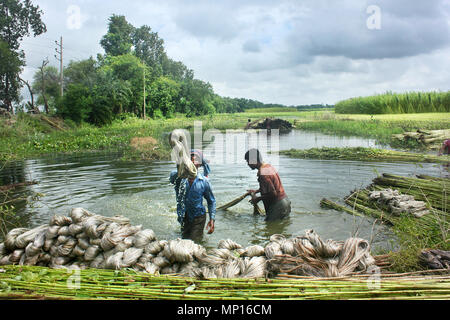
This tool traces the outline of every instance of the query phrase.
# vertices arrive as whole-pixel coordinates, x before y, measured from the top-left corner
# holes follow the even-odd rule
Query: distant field
[[[287,108],[278,107],[276,108],[259,108],[249,109],[245,110],[245,113],[270,113],[289,112],[297,112],[297,110],[296,108],[292,108],[286,107]]]
[[[312,112],[299,114],[294,120],[294,125],[299,129],[310,131],[317,131],[327,134],[347,136],[357,136],[376,139],[378,142],[395,147],[414,149],[422,147],[416,143],[410,142],[401,143],[393,139],[393,135],[400,134],[420,129],[425,130],[435,130],[450,129],[450,113],[433,113],[411,114],[362,115],[336,114],[332,112]]]
[[[450,112],[434,113],[423,113],[401,114],[380,114],[376,115],[358,114],[337,114],[333,112],[327,112],[319,114],[315,114],[316,118],[319,117],[333,117],[337,120],[347,119],[356,120],[369,120],[392,121],[433,121],[450,122]]]
[[[259,108],[249,109],[245,110],[244,114],[257,114],[262,113],[266,114],[287,113],[294,113],[311,112],[332,111],[335,109],[333,108],[320,108],[313,109],[315,108],[299,110],[297,108],[289,107],[281,108],[283,107],[279,107],[277,108]]]
[[[450,123],[450,112],[419,113],[399,114],[378,114],[374,115],[364,114],[336,114],[333,109],[311,110],[307,111],[287,110],[284,108],[270,108],[268,109],[250,109],[243,113],[237,113],[233,115],[236,117],[251,117],[255,118],[274,117],[288,118],[319,121],[324,120],[348,120],[363,121],[368,120],[391,121],[397,122],[398,121],[402,121],[409,122],[407,121],[420,122],[424,121],[441,122],[446,122]],[[222,118],[226,118],[230,116],[226,114],[218,114],[217,117]]]
[[[389,92],[377,95],[365,97],[357,97],[344,100],[337,103],[335,107],[336,113],[345,114],[400,114],[419,113],[442,112],[450,112],[450,91],[446,92],[409,92],[400,94]]]

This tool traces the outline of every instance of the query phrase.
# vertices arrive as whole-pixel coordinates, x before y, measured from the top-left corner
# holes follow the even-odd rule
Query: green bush
[[[70,84],[66,91],[63,99],[61,104],[57,108],[57,114],[61,116],[65,119],[69,119],[79,124],[86,121],[87,122],[92,109],[93,102],[93,98],[90,94],[89,88],[81,84]]]

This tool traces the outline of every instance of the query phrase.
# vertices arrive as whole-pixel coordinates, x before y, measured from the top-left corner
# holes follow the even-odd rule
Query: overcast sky
[[[168,56],[183,63],[195,72],[195,77],[212,84],[215,92],[222,96],[247,98],[269,103],[292,105],[322,103],[333,104],[343,99],[387,92],[424,91],[435,90],[450,91],[450,0],[252,0],[134,0],[130,1],[78,0],[65,1],[45,0],[33,0],[44,12],[43,19],[49,31],[38,37],[25,39],[22,46],[25,51],[27,63],[23,76],[30,80],[44,58],[48,57],[51,65],[60,66],[55,58],[55,41],[63,36],[65,64],[71,60],[81,60],[104,52],[98,43],[107,30],[108,19],[112,14],[123,15],[135,27],[147,25],[163,39]]]

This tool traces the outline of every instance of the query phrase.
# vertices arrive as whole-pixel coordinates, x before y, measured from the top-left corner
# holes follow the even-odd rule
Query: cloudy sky
[[[59,66],[55,56],[55,41],[63,37],[65,62],[85,59],[104,52],[99,43],[107,29],[108,19],[112,14],[123,15],[135,27],[149,25],[164,41],[168,56],[183,63],[194,72],[196,78],[211,83],[216,93],[230,97],[243,97],[269,103],[292,105],[323,103],[332,104],[350,97],[371,95],[388,91],[399,92],[418,90],[450,91],[450,0],[211,0],[134,0],[130,1],[76,0],[65,1],[45,0],[33,0],[44,12],[43,19],[49,31],[39,37],[24,39],[22,47],[26,53],[27,65],[22,76],[30,80],[44,58],[48,57],[51,65]]]

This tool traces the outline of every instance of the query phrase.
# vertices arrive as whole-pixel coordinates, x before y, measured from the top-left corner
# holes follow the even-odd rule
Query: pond
[[[353,235],[372,240],[372,247],[392,249],[395,239],[390,230],[368,218],[354,217],[345,213],[320,208],[320,200],[325,197],[339,202],[354,189],[366,187],[378,174],[387,173],[402,175],[426,174],[440,176],[442,170],[439,165],[425,164],[392,163],[295,159],[279,156],[274,151],[293,148],[302,149],[321,147],[380,147],[372,140],[356,138],[344,138],[295,130],[288,134],[256,140],[256,135],[250,136],[240,131],[230,132],[225,136],[217,138],[204,148],[205,158],[210,160],[211,170],[210,179],[218,206],[222,205],[245,193],[247,189],[257,189],[256,171],[252,171],[244,160],[244,154],[248,147],[256,146],[263,150],[264,159],[277,168],[286,192],[292,203],[291,217],[284,221],[266,223],[263,217],[253,215],[253,209],[246,199],[228,211],[218,211],[216,215],[216,232],[210,236],[205,234],[202,244],[208,248],[216,247],[220,239],[231,239],[245,246],[253,244],[265,245],[272,234],[281,233],[289,237],[303,234],[305,229],[313,229],[324,239],[344,240]],[[7,163],[0,172],[0,178],[3,184],[36,180],[38,184],[17,189],[15,196],[30,196],[35,193],[42,194],[39,201],[32,205],[21,202],[16,207],[16,213],[21,225],[31,228],[48,223],[53,214],[68,215],[72,208],[81,207],[94,213],[106,216],[122,215],[130,219],[131,224],[153,229],[160,239],[174,239],[180,237],[180,228],[176,218],[176,206],[174,189],[168,180],[169,173],[175,168],[175,163],[170,161],[140,162],[119,162],[120,154],[93,153],[80,155],[58,156]]]

